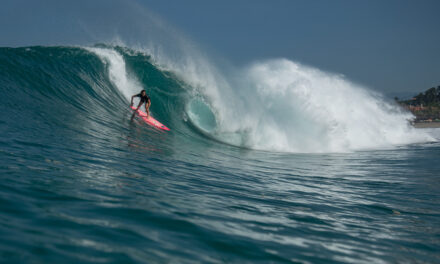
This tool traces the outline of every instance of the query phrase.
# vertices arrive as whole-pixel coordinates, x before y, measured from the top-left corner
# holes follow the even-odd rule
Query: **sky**
[[[13,46],[73,44],[100,42],[100,31],[120,33],[119,25],[124,24],[125,31],[133,30],[133,34],[161,35],[157,30],[142,32],[132,28],[148,28],[151,23],[145,16],[154,16],[170,27],[183,34],[207,53],[224,59],[234,65],[240,66],[264,59],[285,58],[327,71],[342,74],[348,79],[389,95],[405,96],[423,91],[431,87],[440,85],[440,0],[331,0],[226,0],[218,1],[196,0],[136,0],[133,6],[129,1],[107,0],[82,1],[46,0],[27,1],[23,0],[2,0],[0,12],[0,46]]]

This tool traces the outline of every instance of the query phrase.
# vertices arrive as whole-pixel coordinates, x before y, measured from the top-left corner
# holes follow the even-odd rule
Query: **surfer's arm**
[[[133,106],[133,101],[134,97],[138,96],[136,95],[138,94],[134,95],[131,97],[131,102],[130,106]]]

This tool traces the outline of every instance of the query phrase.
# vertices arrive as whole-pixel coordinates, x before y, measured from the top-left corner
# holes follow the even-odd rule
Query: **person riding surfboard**
[[[133,101],[134,97],[140,97],[140,101],[137,107],[135,113],[134,111],[133,116],[140,107],[144,102],[145,104],[145,108],[147,116],[148,119],[149,115],[149,109],[151,105],[151,101],[149,96],[147,95],[145,90],[143,90],[138,94],[136,94],[131,97],[131,103],[130,107],[134,106],[133,105]]]
[[[143,90],[138,94],[136,94],[131,97],[131,101],[130,108],[133,110],[135,110],[131,118],[132,121],[136,113],[148,124],[158,129],[169,131],[170,131],[170,129],[152,117],[149,113],[149,109],[151,105],[151,101],[149,96],[147,95],[145,90]],[[140,101],[137,107],[138,108],[133,107],[133,100],[135,97],[139,97]],[[145,107],[146,113],[145,113],[139,109],[143,103],[145,103]]]

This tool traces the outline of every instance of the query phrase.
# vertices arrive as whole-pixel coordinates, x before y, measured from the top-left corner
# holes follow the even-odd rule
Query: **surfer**
[[[138,94],[136,94],[131,97],[131,101],[130,108],[134,111],[130,121],[133,121],[135,114],[138,113],[141,118],[148,124],[158,129],[169,131],[170,129],[149,115],[149,109],[151,105],[151,101],[149,96],[147,95],[145,90],[143,90]],[[133,100],[135,97],[139,97],[140,101],[137,107],[138,108],[133,107]],[[138,109],[145,103],[145,107],[146,113]]]
[[[129,106],[133,106],[133,101],[134,97],[140,97],[140,101],[138,106],[137,106],[136,110],[133,114],[134,117],[134,114],[140,107],[144,102],[145,104],[145,108],[147,116],[148,119],[149,115],[149,109],[151,105],[151,101],[148,95],[147,95],[145,90],[142,90],[139,94],[133,95],[131,98],[131,105]]]

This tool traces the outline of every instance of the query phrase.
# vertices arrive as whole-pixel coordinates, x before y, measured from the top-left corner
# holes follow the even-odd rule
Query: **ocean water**
[[[413,129],[406,121],[412,117],[382,97],[338,75],[328,73],[284,59],[258,62],[225,74],[208,63],[176,64],[154,53],[117,46],[98,45],[93,47],[44,47],[0,48],[0,263],[440,263],[440,129]],[[132,114],[129,106],[129,97],[145,88],[152,99],[151,114],[170,128],[170,132],[157,131]]]

